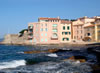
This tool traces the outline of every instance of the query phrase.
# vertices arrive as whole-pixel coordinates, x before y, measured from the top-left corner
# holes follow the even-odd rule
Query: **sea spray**
[[[58,55],[56,54],[49,54],[46,56],[53,57],[58,57]]]
[[[26,64],[25,60],[15,60],[8,62],[4,62],[0,63],[0,71],[1,69],[10,68],[17,68],[15,67],[26,65]]]

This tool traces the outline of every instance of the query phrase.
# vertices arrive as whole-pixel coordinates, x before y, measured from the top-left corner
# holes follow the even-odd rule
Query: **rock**
[[[26,65],[30,65],[37,64],[39,63],[52,61],[53,62],[59,61],[59,59],[55,57],[42,56],[37,56],[39,57],[29,58],[25,59],[26,63]]]
[[[94,54],[97,58],[97,61],[99,65],[100,63],[100,46],[93,46],[95,47],[91,47],[87,48],[88,53]]]
[[[28,54],[37,53],[41,53],[41,51],[25,51],[24,54]]]
[[[82,56],[73,56],[69,58],[71,60],[83,62],[86,62],[87,58],[86,60],[86,57]]]
[[[47,50],[47,52],[54,53],[58,51],[60,49],[53,48],[55,49],[51,49]]]
[[[92,73],[100,73],[100,66],[98,65],[93,65],[91,66],[93,70]]]
[[[23,53],[27,54],[40,53],[45,53],[43,52],[48,53],[53,53],[59,50],[57,49],[47,49],[49,50],[39,51],[26,51]]]
[[[71,49],[65,49],[67,50],[63,49],[59,49],[53,53],[60,53],[72,51]]]

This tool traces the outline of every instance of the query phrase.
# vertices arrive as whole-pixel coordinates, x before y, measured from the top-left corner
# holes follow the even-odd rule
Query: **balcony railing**
[[[51,40],[58,40],[58,37],[51,37]]]

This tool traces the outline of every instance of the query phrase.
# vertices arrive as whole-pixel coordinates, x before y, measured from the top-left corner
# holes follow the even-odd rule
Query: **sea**
[[[68,47],[65,46],[61,47],[53,45],[53,46],[25,46],[9,45],[0,45],[0,73],[92,73],[92,68],[88,65],[91,63],[90,60],[93,60],[94,64],[96,61],[96,56],[91,54],[88,54],[86,51],[87,46],[80,46],[82,47],[78,46],[77,47],[67,46]],[[53,49],[51,48],[67,49],[70,51],[65,52],[51,53],[47,53],[43,52],[39,53],[27,54],[23,53],[26,51],[41,51],[49,49]],[[88,61],[83,63],[78,62],[80,61],[65,60],[72,56],[73,56],[77,55],[84,56],[88,58]],[[71,50],[71,52],[69,49],[74,49],[76,50]],[[81,49],[83,50],[80,50]]]

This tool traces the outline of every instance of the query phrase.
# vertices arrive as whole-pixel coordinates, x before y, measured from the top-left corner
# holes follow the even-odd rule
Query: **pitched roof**
[[[60,18],[52,18],[41,17],[37,19],[41,20],[60,20]]]
[[[93,25],[89,25],[85,26],[85,28],[92,27],[96,26],[92,24]]]
[[[63,20],[61,20],[62,25],[63,24],[67,24],[65,23],[70,24],[71,24],[71,21]]]
[[[81,26],[85,24],[74,24],[76,25],[72,25],[75,26]]]

